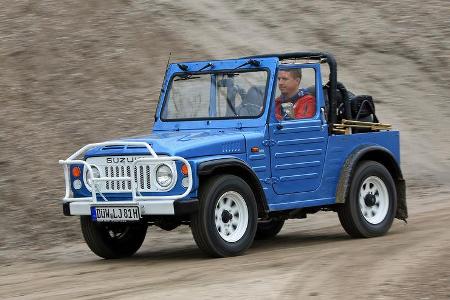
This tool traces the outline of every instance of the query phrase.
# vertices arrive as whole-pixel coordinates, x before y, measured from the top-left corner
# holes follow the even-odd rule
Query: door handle
[[[281,124],[279,124],[275,127],[279,130],[283,129],[283,125]]]

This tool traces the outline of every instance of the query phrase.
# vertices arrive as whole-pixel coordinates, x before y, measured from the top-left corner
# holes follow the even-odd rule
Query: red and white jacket
[[[300,119],[311,118],[315,115],[316,111],[316,102],[315,97],[308,93],[306,90],[300,89],[298,93],[291,98],[287,99],[282,95],[275,99],[275,112],[277,120],[282,120],[284,115],[281,104],[284,103],[289,102],[293,103],[295,119]]]

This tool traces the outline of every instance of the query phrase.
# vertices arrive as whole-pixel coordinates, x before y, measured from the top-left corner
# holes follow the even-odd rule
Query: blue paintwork
[[[172,64],[168,67],[156,114],[156,120],[152,133],[148,135],[124,139],[126,141],[144,141],[149,143],[158,154],[180,156],[186,158],[191,165],[194,176],[193,192],[186,198],[196,198],[199,185],[197,174],[198,165],[203,162],[223,158],[237,158],[247,164],[259,178],[267,200],[269,209],[273,211],[333,204],[335,200],[336,187],[343,164],[350,153],[359,147],[378,145],[392,153],[398,164],[400,163],[399,142],[399,135],[398,131],[364,133],[348,135],[329,135],[326,122],[319,109],[325,106],[322,91],[321,84],[316,85],[317,111],[313,118],[306,120],[277,121],[273,113],[277,71],[285,66],[280,66],[277,58],[259,59],[262,68],[270,72],[266,91],[266,104],[261,117],[221,120],[162,121],[159,117],[166,93],[167,87],[172,77],[181,71],[177,64]],[[119,155],[148,155],[146,148],[117,146],[91,149],[84,157]],[[229,70],[245,63],[247,59],[211,61],[214,66],[213,70]],[[298,67],[315,69],[317,83],[321,83],[320,64],[305,64]],[[194,72],[204,66],[209,61],[183,63]],[[109,200],[120,200],[129,199],[131,194],[107,194]],[[181,194],[183,190],[180,175],[176,187],[170,192],[163,195]],[[75,196],[89,196],[84,186],[80,191],[76,191]],[[251,152],[251,147],[259,147],[259,152]],[[241,69],[256,69],[250,65]],[[144,193],[144,195],[154,195],[157,193]]]
[[[307,120],[283,122],[285,126],[281,129],[277,129],[277,124],[271,124],[270,129],[271,138],[274,142],[274,146],[271,149],[272,162],[271,160],[272,175],[278,180],[273,183],[273,187],[276,193],[281,195],[286,194],[310,191],[317,189],[320,186],[323,169],[328,139],[328,126],[321,126],[321,120]]]
[[[269,203],[270,210],[280,210],[296,208],[331,204],[335,203],[335,198],[336,188],[342,167],[348,156],[357,148],[363,146],[372,146],[377,145],[382,147],[391,151],[398,164],[400,164],[399,147],[399,131],[391,131],[389,132],[377,132],[346,135],[334,135],[329,137],[326,152],[323,175],[322,173],[320,186],[315,190],[307,192],[287,194],[285,195],[277,195],[273,192],[268,197],[276,200]]]

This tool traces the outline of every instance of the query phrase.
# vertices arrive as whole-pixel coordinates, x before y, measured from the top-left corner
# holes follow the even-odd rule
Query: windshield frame
[[[271,76],[271,72],[270,68],[266,67],[258,67],[256,68],[228,69],[210,70],[201,71],[174,72],[168,81],[167,88],[162,104],[159,115],[159,119],[163,122],[197,121],[222,120],[256,119],[260,118],[265,112],[267,104],[267,100],[270,81]],[[194,76],[197,75],[211,74],[232,73],[244,73],[257,72],[260,71],[265,71],[267,75],[265,84],[264,95],[263,100],[264,98],[263,106],[260,113],[254,116],[245,116],[223,117],[212,117],[190,118],[184,118],[168,119],[162,117],[168,100],[174,79],[177,76],[189,74]]]

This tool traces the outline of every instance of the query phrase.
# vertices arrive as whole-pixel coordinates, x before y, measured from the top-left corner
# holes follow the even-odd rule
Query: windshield
[[[264,107],[264,103],[267,80],[267,71],[258,70],[260,71],[239,71],[219,72],[203,74],[191,74],[185,73],[177,74],[172,78],[161,115],[161,120],[200,119],[225,119],[234,118],[257,117],[262,114]]]

